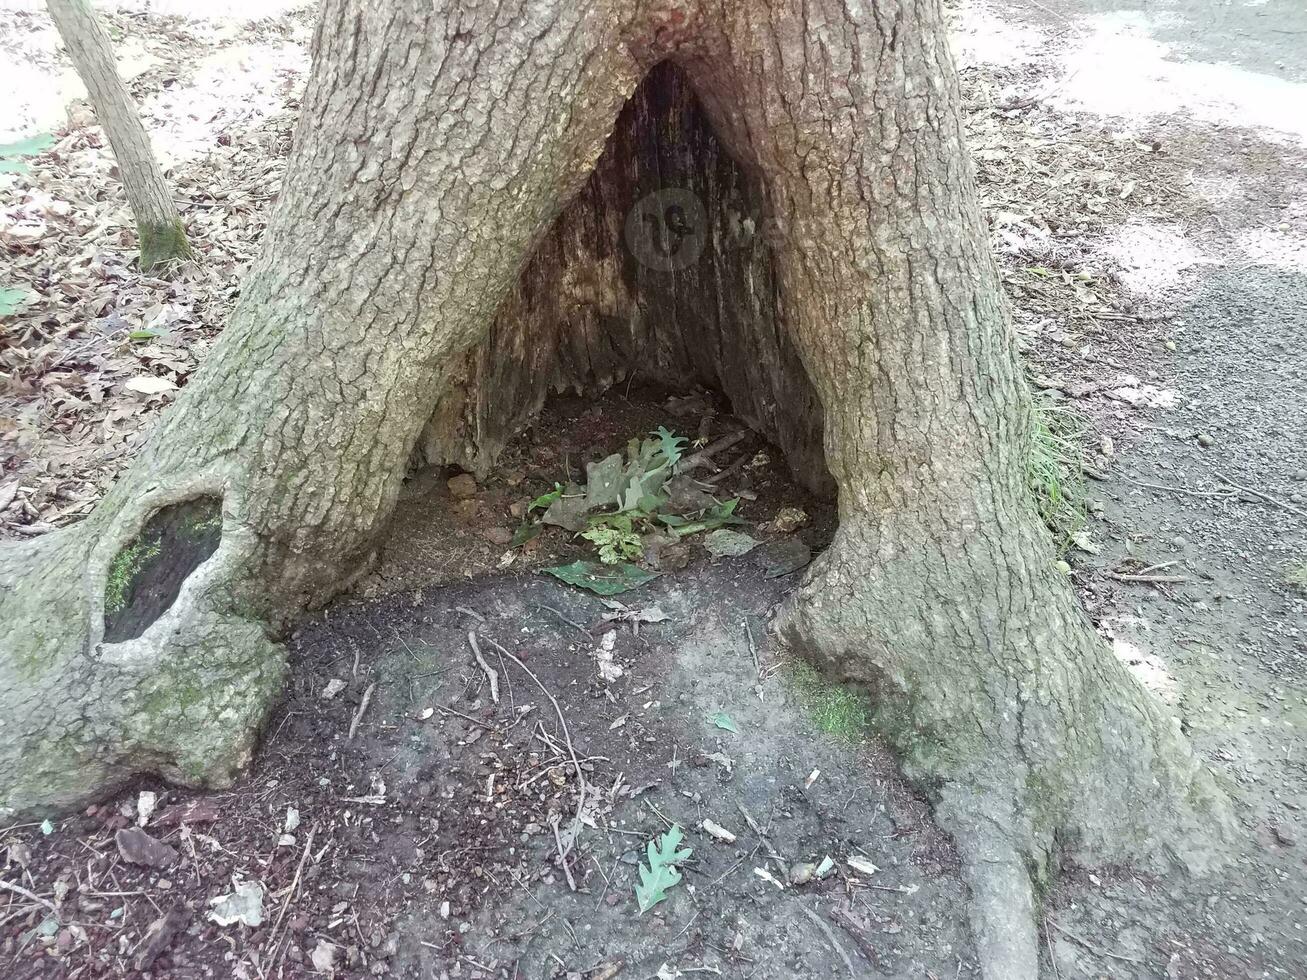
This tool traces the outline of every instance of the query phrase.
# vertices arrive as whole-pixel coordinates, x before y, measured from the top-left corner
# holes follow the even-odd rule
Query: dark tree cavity
[[[147,770],[198,785],[221,785],[244,761],[281,683],[285,654],[276,640],[303,610],[339,594],[370,561],[413,455],[484,469],[552,387],[592,391],[627,377],[720,387],[743,416],[783,448],[797,474],[838,494],[840,530],[780,613],[780,636],[834,675],[872,692],[876,722],[957,842],[968,881],[978,957],[990,980],[1036,976],[1035,899],[1058,861],[1204,864],[1228,823],[1225,801],[1171,718],[1132,678],[1093,631],[1053,558],[1024,481],[1031,413],[963,142],[957,82],[937,1],[628,0],[323,0],[292,162],[264,243],[227,330],[131,468],[81,525],[0,550],[0,805],[21,814],[73,806]],[[221,539],[165,606],[162,596],[128,628],[107,607],[116,563],[170,508],[203,498],[221,499]]]
[[[615,383],[635,380],[682,388],[698,384],[724,393],[736,414],[785,451],[797,480],[818,494],[834,492],[822,450],[822,409],[793,342],[781,322],[765,201],[758,185],[720,144],[683,70],[668,61],[654,66],[622,110],[593,173],[550,228],[496,314],[487,334],[467,355],[456,382],[444,392],[418,446],[426,463],[456,463],[484,474],[508,439],[534,416],[550,392],[597,394]]]
[[[110,566],[105,589],[105,642],[114,643],[140,637],[175,601],[186,578],[218,549],[221,537],[220,501],[206,497],[168,507],[154,514],[137,537],[117,554]]]

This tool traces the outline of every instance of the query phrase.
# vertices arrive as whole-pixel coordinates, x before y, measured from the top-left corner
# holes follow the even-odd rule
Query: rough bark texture
[[[117,70],[111,42],[88,0],[47,0],[48,8],[79,75],[86,86],[99,121],[109,139],[125,191],[137,222],[141,267],[147,271],[191,254],[182,222],[154,155],[137,109]]]
[[[611,2],[325,0],[315,40],[315,61],[283,197],[232,323],[136,463],[83,525],[0,551],[0,787],[5,805],[22,812],[77,803],[144,769],[196,782],[222,781],[239,765],[279,683],[283,655],[271,639],[304,607],[331,598],[368,559],[414,450],[482,465],[552,384],[588,388],[639,370],[719,385],[804,468],[822,458],[838,490],[841,530],[784,611],[781,634],[833,672],[872,691],[878,721],[958,842],[972,888],[977,944],[987,977],[1034,977],[1033,883],[1046,879],[1056,847],[1084,862],[1176,857],[1198,864],[1225,811],[1209,775],[1168,718],[1095,636],[1052,558],[1022,477],[1030,414],[963,146],[956,83],[936,2],[804,0]],[[106,580],[155,513],[203,496],[222,499],[219,549],[187,579],[173,605],[135,639],[104,643]],[[635,265],[620,247],[627,205],[691,159],[690,187],[705,201],[706,259],[670,270],[664,261],[694,229],[659,203],[652,224],[662,244]],[[741,215],[768,232],[725,258],[724,235]],[[689,148],[650,146],[638,121],[655,113]],[[667,59],[648,91],[618,118],[640,80]],[[600,174],[589,177],[615,128]],[[822,407],[818,421],[795,403]]]

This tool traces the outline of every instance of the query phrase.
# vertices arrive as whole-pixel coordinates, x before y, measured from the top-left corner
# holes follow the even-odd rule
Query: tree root
[[[971,893],[970,918],[983,976],[990,980],[1036,980],[1039,962],[1035,886],[1046,884],[1060,847],[1083,866],[1133,860],[1199,872],[1232,826],[1227,802],[1168,714],[1124,668],[1081,616],[1063,582],[1039,570],[1040,552],[1031,550],[1028,563],[942,559],[911,544],[928,536],[914,526],[896,540],[886,522],[865,528],[846,516],[835,541],[778,615],[776,629],[785,643],[840,680],[853,682],[873,695],[873,722],[898,754],[905,774],[933,799],[938,824],[954,838]]]

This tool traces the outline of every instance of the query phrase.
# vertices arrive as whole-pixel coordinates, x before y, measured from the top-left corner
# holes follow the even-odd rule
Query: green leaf
[[[679,849],[684,834],[675,823],[667,832],[647,843],[646,854],[648,866],[639,866],[640,881],[634,888],[641,915],[667,898],[667,890],[681,882],[681,875],[676,865],[684,862],[690,858],[693,852],[690,848]]]
[[[710,509],[702,518],[692,521],[672,515],[659,515],[659,520],[668,526],[677,537],[683,537],[704,531],[711,530],[727,525],[735,525],[747,523],[733,514],[739,502],[738,497]]]
[[[735,734],[739,734],[739,731],[730,715],[723,711],[719,711],[711,715],[710,719],[717,728],[728,731]]]
[[[541,525],[524,522],[515,531],[510,543],[510,548],[517,548],[521,547],[539,535],[541,531]]]
[[[24,287],[0,287],[0,317],[6,317],[14,315],[38,295],[34,292]]]
[[[562,496],[563,488],[561,484],[555,483],[554,489],[535,498],[528,507],[528,513],[536,509],[546,509]]]
[[[548,568],[544,571],[567,583],[604,596],[614,595],[634,589],[658,577],[658,573],[648,571],[626,562],[608,565],[590,561],[578,561],[567,565]]]
[[[617,564],[626,560],[638,558],[643,554],[643,545],[640,535],[633,530],[632,515],[619,513],[593,516],[589,520],[590,527],[580,535],[596,545],[601,563],[609,565]]]
[[[665,459],[665,463],[659,464],[673,467],[677,464],[682,456],[682,447],[689,442],[686,438],[676,436],[661,425],[653,434],[659,438],[659,450]]]
[[[147,328],[131,330],[128,336],[131,341],[146,341],[154,339],[160,336],[160,332]]]

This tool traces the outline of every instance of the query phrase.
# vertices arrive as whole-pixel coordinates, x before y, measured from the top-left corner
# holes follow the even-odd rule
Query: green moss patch
[[[840,740],[855,741],[867,735],[871,716],[864,696],[846,686],[828,679],[806,662],[795,660],[788,669],[790,679],[806,711],[820,730]]]

